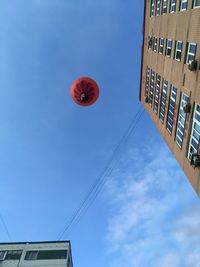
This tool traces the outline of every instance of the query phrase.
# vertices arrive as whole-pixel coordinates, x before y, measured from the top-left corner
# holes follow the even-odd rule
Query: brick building
[[[196,192],[200,197],[200,150],[199,146],[200,134],[200,0],[145,0],[142,58],[141,71],[140,94],[140,101],[144,104],[145,108],[157,127],[162,136],[181,166]]]
[[[48,267],[73,267],[72,261],[70,241],[48,241],[46,242],[30,242],[8,243],[0,243],[0,267]]]

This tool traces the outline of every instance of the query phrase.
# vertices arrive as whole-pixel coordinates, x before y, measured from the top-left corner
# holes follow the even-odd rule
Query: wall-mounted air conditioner
[[[195,71],[197,68],[197,61],[195,60],[191,60],[190,62],[189,60],[188,69],[191,71]]]
[[[184,105],[183,108],[184,113],[190,113],[191,109],[191,105],[192,104],[188,103]]]
[[[196,153],[197,154],[192,154],[191,163],[192,167],[193,166],[195,167],[193,168],[200,167],[200,156]]]

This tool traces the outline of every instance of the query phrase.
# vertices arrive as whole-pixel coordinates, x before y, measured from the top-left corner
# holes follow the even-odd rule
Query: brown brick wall
[[[185,92],[190,98],[191,105],[195,102],[200,104],[200,70],[194,71],[190,71],[185,63],[185,57],[187,46],[187,42],[197,43],[196,59],[200,65],[200,8],[192,9],[192,0],[188,1],[188,11],[178,11],[180,1],[177,0],[176,12],[172,14],[169,13],[169,0],[168,1],[168,11],[166,15],[163,15],[150,17],[150,0],[146,0],[145,30],[144,33],[144,44],[142,64],[142,72],[140,92],[142,101],[147,111],[174,155],[183,169],[189,180],[199,196],[200,196],[200,168],[193,168],[187,158],[187,151],[191,128],[192,112],[186,115],[186,121],[184,139],[182,149],[176,144],[175,139],[176,125],[180,100],[180,92]],[[157,116],[149,103],[145,103],[144,99],[145,95],[146,67],[148,66],[161,76],[161,82],[160,95],[161,97],[162,81],[162,77],[168,81],[168,86],[166,110],[164,124],[163,124],[159,118],[159,111]],[[171,58],[148,49],[148,37],[151,36],[173,40],[172,53]],[[172,135],[166,128],[166,123],[170,91],[170,84],[173,84],[177,89],[177,94]],[[175,43],[175,40],[179,40],[183,42],[182,58],[180,62],[173,59]]]

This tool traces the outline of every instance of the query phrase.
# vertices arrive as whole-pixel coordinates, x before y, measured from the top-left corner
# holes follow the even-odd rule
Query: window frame
[[[156,16],[155,15],[155,0],[151,0],[150,7],[150,17]]]
[[[158,51],[158,39],[159,38],[155,37],[154,42],[154,47],[153,51],[156,52]],[[156,50],[155,48],[156,46]]]
[[[164,50],[165,40],[164,38],[159,38],[159,46],[158,50],[159,54],[163,55],[164,54]],[[161,41],[163,41],[163,45],[161,45]],[[162,53],[161,51],[162,48]]]
[[[167,118],[166,123],[166,127],[170,134],[172,134],[173,130],[174,122],[174,118],[176,107],[177,90],[177,86],[176,88],[172,83],[170,86],[170,92],[168,108]]]
[[[158,114],[159,106],[160,89],[161,87],[161,74],[160,76],[157,72],[156,74],[156,78],[155,87],[155,91],[154,106],[154,111],[157,115]]]
[[[167,39],[166,42],[166,48],[165,55],[170,58],[172,53],[173,41],[172,39]],[[169,56],[167,52],[169,48],[170,50],[170,54]],[[171,42],[171,48],[168,46],[169,42]]]
[[[172,14],[176,12],[176,7],[177,1],[175,0],[170,0],[170,4],[169,13]],[[173,1],[174,1],[174,2],[173,3]]]
[[[175,44],[175,53],[174,58],[175,60],[180,62],[181,61],[183,46],[183,42],[179,40],[177,40]],[[177,52],[180,52],[180,59],[178,58],[177,57]],[[179,42],[181,45],[181,49],[182,50],[178,49],[178,46]]]
[[[155,87],[155,71],[151,69],[150,76],[150,83],[149,98],[149,102],[152,107],[153,104],[154,97]]]
[[[191,156],[192,158],[193,151],[191,151],[191,148],[194,149],[195,152],[193,153],[198,153],[199,146],[200,142],[200,132],[198,132],[195,128],[195,124],[197,124],[200,128],[200,121],[199,121],[194,117],[196,117],[196,113],[200,118],[200,112],[198,111],[197,110],[197,106],[198,106],[200,110],[200,105],[196,103],[195,104],[194,111],[192,120],[192,124],[190,136],[189,142],[188,151],[187,157],[190,162],[191,160]],[[192,143],[192,140],[194,140],[197,145],[198,148],[196,149]],[[195,135],[193,134],[197,132],[197,135],[199,135],[199,140],[197,140]]]
[[[187,10],[188,6],[188,0],[180,0],[180,4],[179,11],[183,11]],[[182,5],[186,3],[186,8],[181,7],[184,6]]]
[[[147,96],[148,98],[149,94],[149,88],[150,74],[151,69],[147,66],[146,73],[146,77],[145,92],[145,98]]]
[[[167,14],[168,6],[168,0],[163,0],[162,3],[162,15],[163,15]],[[164,13],[164,11],[165,11],[165,12]]]
[[[168,81],[164,79],[163,80],[162,85],[162,89],[161,94],[160,103],[159,118],[164,125],[164,123],[166,111],[167,98],[168,86]]]
[[[156,0],[156,7],[155,14],[156,16],[160,16],[161,12],[161,0]],[[159,9],[158,7],[159,4]]]
[[[178,115],[177,120],[176,130],[175,139],[176,142],[179,147],[182,148],[183,143],[184,139],[185,128],[186,120],[186,114],[183,109],[184,106],[188,103],[189,103],[189,96],[182,92],[181,93],[180,102]],[[180,144],[177,140],[177,139],[180,140]],[[177,133],[179,132],[180,134]]]
[[[196,1],[198,0],[193,0],[193,8],[195,9],[196,8],[200,8],[200,5],[196,6]]]
[[[189,56],[193,56],[195,58],[193,59],[194,61],[196,57],[197,47],[197,43],[192,43],[188,42],[187,44],[186,59],[185,64],[187,64],[188,65],[190,61],[189,60]],[[189,52],[190,46],[193,45],[195,46],[195,53]]]

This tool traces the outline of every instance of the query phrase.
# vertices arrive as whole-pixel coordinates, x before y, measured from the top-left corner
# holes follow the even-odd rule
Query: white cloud
[[[198,198],[178,166],[176,161],[166,149],[153,145],[154,151],[149,148],[142,147],[140,151],[134,150],[128,153],[123,159],[119,165],[113,176],[113,180],[109,181],[107,185],[108,193],[110,197],[110,218],[108,219],[107,234],[107,240],[110,253],[115,253],[122,259],[117,262],[113,263],[113,267],[122,266],[126,261],[126,266],[131,267],[142,267],[146,266],[151,267],[164,267],[166,266],[179,267],[183,260],[187,265],[190,260],[190,255],[193,247],[198,248],[200,241],[200,203],[196,203]],[[184,266],[189,267],[189,265]]]

